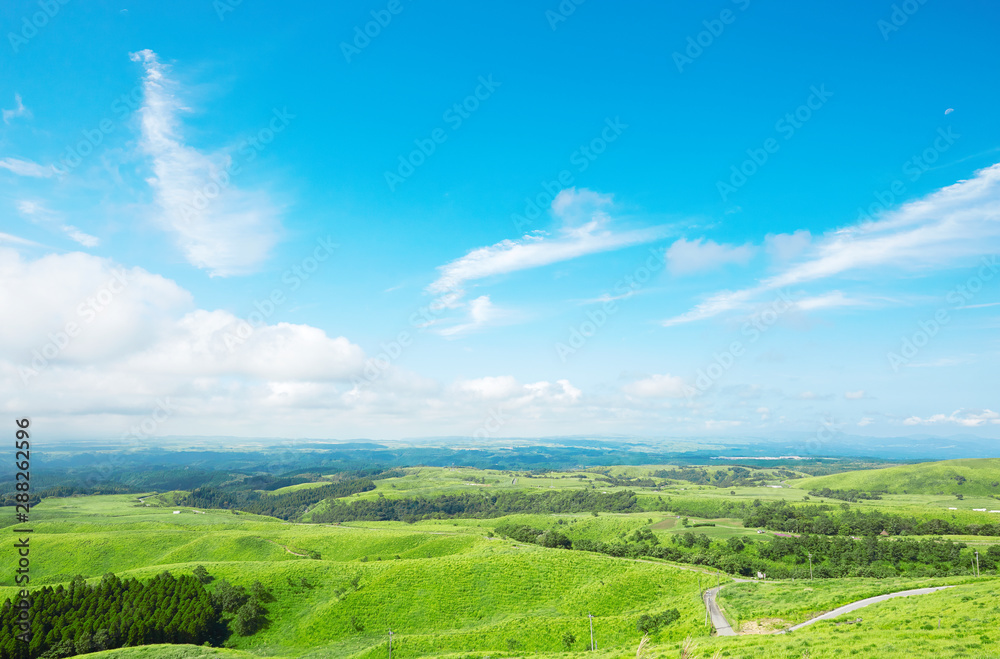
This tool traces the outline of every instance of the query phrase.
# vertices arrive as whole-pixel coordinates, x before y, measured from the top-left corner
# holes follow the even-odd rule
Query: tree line
[[[402,521],[413,522],[424,519],[461,517],[490,518],[519,513],[538,514],[589,512],[627,512],[640,510],[635,492],[625,491],[606,494],[589,490],[563,490],[538,493],[510,491],[493,494],[481,493],[461,493],[444,495],[436,497],[394,498],[379,497],[347,503],[334,502],[326,510],[313,514],[312,521],[319,523],[331,523],[351,521]]]
[[[754,576],[759,571],[773,578],[810,578],[810,553],[812,562],[812,577],[819,578],[868,577],[881,578],[896,576],[928,577],[969,574],[972,556],[966,544],[949,540],[904,538],[882,539],[872,536],[861,538],[809,536],[776,537],[766,542],[737,536],[722,540],[713,540],[704,534],[685,533],[672,535],[668,544],[664,544],[647,528],[638,530],[621,540],[610,542],[588,539],[571,540],[555,529],[538,529],[525,525],[503,524],[495,528],[495,533],[514,540],[548,547],[587,551],[623,558],[655,558],[688,564],[712,567],[733,575]],[[994,546],[980,553],[980,569],[995,570],[1000,566],[1000,547]]]
[[[0,609],[0,659],[55,659],[115,648],[160,643],[221,645],[231,634],[251,635],[266,623],[264,602],[274,600],[261,583],[255,582],[249,591],[221,580],[212,593],[205,585],[213,579],[201,565],[193,573],[176,577],[166,571],[145,582],[132,578],[122,579],[111,573],[105,574],[99,583],[88,585],[84,577],[78,575],[67,585],[47,586],[31,591],[29,597],[30,640],[25,642],[18,624],[21,609],[8,598]]]
[[[249,513],[275,517],[286,520],[298,519],[311,506],[325,499],[345,497],[357,493],[375,489],[375,485],[370,477],[349,479],[327,485],[278,494],[264,493],[255,490],[243,489],[226,489],[218,487],[198,487],[177,501],[178,505],[194,507],[238,510]]]

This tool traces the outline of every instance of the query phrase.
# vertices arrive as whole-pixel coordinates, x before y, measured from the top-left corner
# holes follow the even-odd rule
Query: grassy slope
[[[587,612],[593,612],[602,642],[618,646],[633,642],[638,615],[677,607],[683,618],[660,635],[666,640],[697,632],[702,610],[698,594],[698,573],[670,566],[518,544],[485,535],[489,527],[397,524],[382,528],[297,525],[263,517],[215,511],[197,515],[188,509],[138,507],[133,495],[47,500],[33,510],[33,584],[64,582],[78,573],[94,580],[107,571],[147,578],[166,569],[181,574],[203,563],[213,575],[246,585],[257,578],[269,586],[278,599],[270,605],[272,625],[254,637],[238,640],[237,647],[260,655],[370,657],[385,654],[385,632],[391,627],[396,633],[393,655],[403,658],[475,650],[507,652],[510,638],[524,651],[557,651],[564,633],[573,633],[580,648],[587,631]],[[632,528],[638,520],[579,518],[594,533]],[[322,560],[299,558],[285,549],[320,552]],[[4,587],[0,596],[9,597],[15,589]],[[187,656],[170,649],[169,657]]]
[[[794,487],[807,490],[827,487],[832,489],[885,490],[897,494],[956,494],[984,496],[1000,493],[1000,459],[966,459],[917,464],[870,470],[849,472],[794,481]],[[960,485],[954,478],[958,475],[963,476],[968,480]],[[1000,503],[995,507],[1000,509]]]
[[[738,656],[764,659],[792,657],[826,658],[849,656],[909,659],[913,657],[998,657],[997,644],[1000,640],[1000,579],[983,579],[979,582],[965,584],[932,594],[892,600],[861,609],[833,621],[823,621],[788,635],[752,635],[733,638],[716,638],[700,641],[700,653],[696,656],[711,657],[714,652],[721,651],[724,656]],[[848,623],[859,618],[861,623]]]
[[[771,619],[773,628],[778,629],[802,622],[847,603],[879,595],[912,589],[970,582],[971,577],[949,577],[943,578],[909,579],[904,578],[882,579],[821,579],[812,581],[735,583],[725,587],[719,594],[719,603],[733,627],[738,629],[745,623]]]

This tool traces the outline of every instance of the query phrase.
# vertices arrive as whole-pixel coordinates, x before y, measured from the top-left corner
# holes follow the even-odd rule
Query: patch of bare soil
[[[739,634],[771,634],[778,630],[784,629],[790,625],[787,621],[777,618],[770,618],[754,621],[750,621],[743,623],[740,630]]]

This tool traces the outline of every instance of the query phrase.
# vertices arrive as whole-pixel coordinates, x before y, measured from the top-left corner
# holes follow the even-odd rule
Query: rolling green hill
[[[827,488],[834,490],[886,491],[895,494],[956,494],[986,496],[995,494],[1000,496],[1000,459],[964,459],[891,467],[882,469],[848,472],[793,481],[792,486],[799,489],[812,490]]]
[[[604,646],[621,646],[637,641],[639,616],[676,608],[682,617],[653,636],[667,642],[699,631],[703,610],[699,595],[699,572],[656,562],[615,558],[595,553],[548,549],[490,536],[487,527],[395,524],[384,528],[297,524],[271,518],[213,510],[198,512],[191,508],[147,507],[132,494],[48,499],[33,509],[32,585],[61,584],[79,574],[96,583],[105,572],[148,580],[167,569],[174,574],[190,573],[203,564],[213,577],[246,586],[259,579],[277,598],[267,606],[269,625],[255,635],[230,639],[234,649],[275,656],[381,657],[386,653],[389,628],[394,632],[393,657],[422,657],[471,651],[556,652],[566,648],[565,636],[572,635],[571,649],[582,649],[589,633],[587,613],[595,615],[595,628]],[[226,656],[198,650],[165,647],[154,651],[123,650],[108,654],[141,657]],[[580,517],[582,525],[604,528],[611,519]],[[17,592],[8,582],[0,590],[3,599]]]

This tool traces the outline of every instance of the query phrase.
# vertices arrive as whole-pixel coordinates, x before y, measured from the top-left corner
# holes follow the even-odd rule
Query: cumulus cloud
[[[127,269],[108,260],[81,253],[51,254],[35,260],[25,260],[14,250],[0,248],[0,311],[19,322],[0,324],[0,358],[23,370],[21,380],[27,382],[58,370],[58,377],[46,378],[46,387],[57,388],[92,377],[96,367],[106,375],[117,375],[125,382],[146,382],[140,389],[168,381],[189,386],[191,382],[237,378],[252,381],[314,382],[347,381],[364,367],[364,351],[343,337],[330,337],[316,327],[284,323],[252,325],[227,311],[195,309],[190,294],[172,281],[138,268]]]
[[[811,244],[812,236],[808,230],[798,230],[790,234],[768,234],[765,238],[765,250],[775,261],[785,262],[797,257]]]
[[[849,391],[844,394],[845,398],[851,400],[857,400],[865,398],[865,390],[859,390],[853,392]]]
[[[904,425],[929,425],[949,423],[969,427],[978,427],[990,424],[1000,425],[1000,414],[989,409],[981,410],[963,410],[959,409],[949,415],[936,414],[926,418],[912,416],[904,420]]]
[[[754,256],[754,248],[750,245],[742,245],[738,246],[722,244],[701,238],[691,241],[681,238],[672,244],[666,251],[667,266],[672,274],[680,275],[713,270],[730,263],[744,265]]]
[[[179,97],[178,85],[169,77],[169,70],[151,50],[132,53],[132,59],[142,65],[145,72],[143,80],[144,102],[139,111],[141,119],[140,147],[152,162],[153,176],[149,178],[159,210],[159,224],[175,236],[188,261],[216,276],[230,276],[251,272],[265,259],[276,242],[280,225],[279,212],[266,193],[241,189],[234,184],[227,170],[231,162],[231,155],[204,153],[183,143],[180,116],[186,109]]]
[[[952,266],[963,259],[996,253],[1000,246],[1000,163],[977,172],[973,178],[951,185],[885,214],[880,219],[861,223],[825,235],[809,251],[809,256],[755,286],[733,291],[722,291],[711,296],[689,311],[664,321],[667,326],[707,319],[722,313],[743,308],[751,301],[771,291],[822,280],[847,273],[866,273],[872,276],[885,270],[926,270]]]

